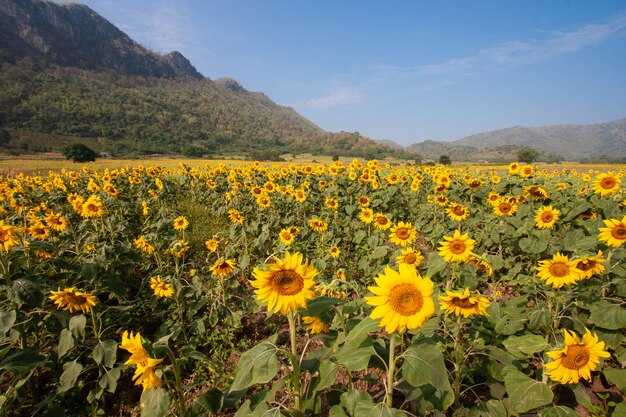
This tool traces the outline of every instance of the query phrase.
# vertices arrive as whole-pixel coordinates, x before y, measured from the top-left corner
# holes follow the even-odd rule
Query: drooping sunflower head
[[[621,221],[616,219],[603,220],[606,227],[599,228],[600,233],[598,237],[600,241],[605,242],[609,246],[614,247],[618,247],[622,245],[626,240],[626,217],[625,215]]]
[[[236,263],[235,259],[229,259],[221,258],[214,262],[214,263],[210,268],[212,275],[221,278],[226,278],[231,275],[235,271]]]
[[[559,210],[555,209],[551,206],[544,206],[537,209],[534,219],[536,226],[540,229],[549,229],[553,228],[555,224],[558,219],[560,212]]]
[[[583,278],[588,279],[595,273],[601,274],[606,270],[603,264],[608,260],[602,257],[602,251],[598,251],[597,255],[593,256],[585,256],[581,259],[576,262],[576,268],[581,271]]]
[[[397,225],[391,228],[391,232],[389,236],[391,242],[404,247],[414,242],[417,238],[417,232],[410,222],[406,222],[400,221]]]
[[[551,379],[562,384],[573,384],[578,383],[581,378],[591,382],[591,371],[595,370],[601,359],[610,357],[610,353],[604,350],[604,342],[600,341],[595,333],[593,334],[587,329],[581,341],[576,333],[564,329],[564,347],[559,350],[546,352],[546,355],[553,360],[546,364],[547,374]]]
[[[325,221],[318,218],[314,218],[314,219],[309,220],[309,226],[315,231],[320,232],[324,232],[328,229],[328,225]]]
[[[150,286],[153,291],[155,296],[165,298],[169,298],[174,294],[174,290],[171,284],[167,283],[162,280],[160,276],[150,278]]]
[[[525,193],[532,197],[535,200],[542,200],[547,199],[548,195],[547,191],[543,188],[537,185],[533,185],[525,187]]]
[[[490,262],[484,257],[478,255],[472,252],[465,261],[465,263],[472,265],[479,271],[481,271],[490,277],[493,273],[493,268]]]
[[[463,293],[448,291],[447,290],[446,295],[439,295],[440,308],[448,314],[452,314],[466,318],[473,315],[488,315],[487,310],[490,304],[489,299],[480,295],[478,290],[476,296],[471,296],[469,289],[467,287]]]
[[[401,332],[407,329],[411,330],[419,328],[424,324],[426,320],[435,314],[435,306],[433,296],[434,285],[429,277],[422,278],[415,269],[403,264],[399,264],[399,273],[387,266],[382,274],[378,275],[375,279],[377,286],[369,286],[368,289],[375,295],[365,297],[367,304],[375,307],[370,316],[373,320],[380,319],[379,326],[385,328],[386,333]]]
[[[93,307],[97,304],[97,300],[95,296],[88,293],[77,291],[75,287],[70,287],[63,290],[51,291],[50,299],[60,308],[67,310],[71,313],[81,310],[84,313],[89,313]]]
[[[254,268],[253,273],[254,280],[249,281],[255,289],[258,300],[268,304],[268,309],[284,315],[295,312],[300,308],[306,308],[307,300],[314,299],[315,295],[311,289],[315,284],[314,278],[317,274],[315,267],[303,258],[302,254],[298,252],[292,254],[286,252],[284,260],[275,257],[275,262],[267,265],[267,269]]]
[[[597,175],[593,183],[592,187],[595,193],[604,196],[610,195],[615,193],[619,190],[621,181],[619,176],[609,172],[605,172]]]
[[[330,330],[327,324],[323,320],[318,317],[314,316],[303,316],[302,319],[304,324],[307,325],[307,331],[312,335],[322,333],[328,333]]]
[[[539,266],[535,268],[537,269],[539,278],[546,281],[546,284],[552,285],[556,290],[564,285],[568,285],[576,283],[578,280],[582,279],[582,272],[576,268],[577,261],[568,259],[568,257],[557,252],[552,259],[539,261]]]
[[[467,233],[462,235],[459,230],[456,229],[452,237],[444,236],[444,240],[440,242],[439,253],[447,262],[465,262],[473,251],[475,243],[475,240],[469,238]]]

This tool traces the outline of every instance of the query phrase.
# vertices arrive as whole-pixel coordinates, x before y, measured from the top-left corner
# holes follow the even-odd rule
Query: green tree
[[[521,162],[527,163],[531,163],[535,161],[538,157],[539,156],[539,152],[533,148],[531,147],[523,147],[517,151],[517,159]]]
[[[98,154],[93,150],[87,146],[81,143],[76,143],[74,144],[70,144],[63,148],[62,153],[66,159],[71,160],[74,162],[90,162],[95,161]]]
[[[439,158],[439,163],[445,165],[450,165],[452,162],[450,156],[446,155],[441,155]]]

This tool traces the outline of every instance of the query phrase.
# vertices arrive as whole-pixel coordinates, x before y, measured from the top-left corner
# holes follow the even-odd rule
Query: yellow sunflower
[[[59,308],[67,310],[71,313],[81,310],[84,313],[89,313],[92,307],[93,307],[97,304],[97,300],[95,296],[88,293],[76,291],[76,287],[70,287],[63,290],[51,291],[51,295],[49,297]]]
[[[173,225],[174,229],[179,231],[181,230],[185,230],[189,226],[189,222],[185,216],[179,216],[174,220]]]
[[[365,208],[362,208],[360,213],[359,215],[359,219],[363,222],[367,224],[371,224],[374,219],[374,213],[372,209],[364,207]]]
[[[236,259],[227,259],[221,258],[214,262],[214,264],[209,268],[213,275],[221,278],[225,278],[229,276],[234,272],[236,265]]]
[[[433,297],[434,285],[429,277],[422,278],[415,269],[403,264],[399,264],[399,273],[387,266],[384,273],[378,275],[375,279],[377,286],[369,286],[368,289],[376,295],[365,297],[367,304],[375,307],[370,315],[371,319],[381,319],[379,325],[385,328],[386,333],[402,332],[406,329],[411,330],[421,327],[427,319],[435,314],[435,305]]]
[[[213,238],[206,241],[205,242],[205,246],[209,251],[214,252],[217,250],[219,243],[220,242],[216,239]]]
[[[230,209],[228,212],[230,220],[233,223],[237,223],[242,224],[245,219],[245,218],[238,210],[234,209]]]
[[[336,210],[339,208],[339,204],[337,200],[333,198],[327,198],[325,201],[326,208],[327,207],[331,209]]]
[[[626,216],[624,216],[621,221],[616,219],[603,220],[606,227],[602,228],[599,228],[600,233],[598,237],[600,241],[605,242],[609,246],[614,247],[618,247],[622,245],[626,240]]]
[[[399,264],[404,264],[411,267],[415,268],[420,265],[424,258],[419,250],[417,251],[410,247],[401,251],[401,255],[396,258]]]
[[[329,255],[333,258],[337,258],[340,255],[341,251],[337,246],[332,246],[328,251]]]
[[[324,221],[320,219],[316,218],[309,220],[309,226],[315,231],[319,232],[323,232],[327,230],[328,228],[328,224]]]
[[[557,252],[552,259],[539,261],[539,266],[535,268],[538,272],[537,276],[548,284],[553,286],[553,288],[557,289],[563,286],[575,283],[582,278],[582,272],[576,268],[577,260],[569,260],[568,257]]]
[[[290,228],[283,228],[279,233],[279,237],[281,242],[286,245],[290,245],[294,240],[295,239],[295,235],[291,232]]]
[[[602,251],[598,251],[597,255],[591,257],[585,256],[581,259],[576,261],[576,268],[581,271],[582,277],[586,279],[591,277],[595,273],[601,274],[606,270],[603,264],[608,260],[602,257]]]
[[[44,240],[48,238],[50,234],[50,232],[48,228],[41,222],[40,221],[36,221],[35,223],[31,225],[28,229],[28,231],[31,237],[38,240]]]
[[[620,177],[609,172],[605,172],[597,175],[593,183],[592,187],[595,193],[604,196],[610,195],[615,193],[619,190],[620,186]]]
[[[328,333],[330,330],[327,324],[322,320],[318,317],[314,316],[304,316],[302,317],[304,325],[307,325],[307,330],[311,335],[315,334],[324,333]]]
[[[159,297],[168,298],[174,294],[174,290],[171,284],[164,282],[159,275],[150,279],[150,286],[153,290],[155,296]]]
[[[471,253],[465,261],[465,263],[475,266],[477,270],[481,271],[490,276],[493,274],[493,268],[487,259],[483,257],[473,253]]]
[[[454,314],[466,318],[472,315],[488,315],[487,310],[490,304],[489,299],[480,295],[480,292],[477,291],[475,296],[471,296],[469,289],[467,287],[463,293],[447,291],[445,296],[440,294],[438,298],[442,309],[448,314]]]
[[[466,207],[458,203],[451,203],[447,209],[447,215],[453,220],[458,221],[462,221],[468,217],[469,213]]]
[[[540,229],[549,229],[553,228],[555,224],[558,219],[560,212],[559,210],[555,209],[551,206],[544,206],[537,209],[534,219],[536,226]]]
[[[475,240],[469,238],[467,233],[462,235],[459,230],[456,229],[452,237],[444,236],[444,241],[439,242],[440,245],[439,250],[439,255],[443,257],[446,262],[462,262],[466,261],[473,251],[475,243]]]
[[[104,213],[104,206],[99,196],[95,195],[92,195],[82,204],[80,212],[81,216],[86,218],[101,217]],[[77,208],[77,206],[74,207]]]
[[[553,380],[562,384],[577,384],[581,378],[591,382],[591,371],[595,370],[600,361],[600,358],[610,358],[610,353],[604,350],[605,343],[599,340],[596,334],[593,334],[587,329],[581,341],[576,333],[564,329],[564,346],[561,350],[550,351],[545,354],[553,360],[544,365],[547,370],[547,375]]]
[[[58,232],[62,232],[68,227],[69,223],[68,219],[64,218],[60,214],[56,214],[52,212],[50,212],[45,219],[47,225],[52,229]]]
[[[388,217],[385,214],[381,213],[376,213],[375,217],[374,218],[374,225],[377,229],[382,230],[386,230],[390,228],[392,224]]]
[[[142,385],[144,393],[147,389],[161,387],[161,380],[154,371],[154,367],[162,362],[163,359],[154,359],[149,357],[148,352],[144,349],[141,341],[141,337],[139,333],[133,336],[132,331],[130,334],[126,331],[123,332],[120,348],[131,352],[131,357],[126,361],[125,365],[136,365],[137,367],[132,378],[136,385]]]
[[[391,242],[404,247],[414,242],[417,238],[417,232],[410,222],[406,222],[400,221],[397,225],[391,228],[391,232],[389,236]]]
[[[311,289],[315,284],[314,279],[318,273],[314,266],[307,261],[303,259],[303,255],[297,252],[292,255],[287,251],[284,260],[274,257],[275,262],[267,265],[268,270],[254,267],[253,274],[255,279],[250,281],[255,290],[258,300],[268,304],[268,310],[285,315],[296,311],[300,308],[306,308],[307,300],[314,299],[315,295]]]
[[[510,216],[515,213],[517,209],[517,205],[513,203],[507,198],[502,198],[494,205],[493,210],[494,214],[501,217],[504,216]]]

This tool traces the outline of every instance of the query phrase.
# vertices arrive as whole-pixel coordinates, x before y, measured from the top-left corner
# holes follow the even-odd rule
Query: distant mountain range
[[[577,161],[585,159],[595,159],[605,156],[612,158],[626,158],[626,118],[606,123],[587,125],[558,125],[543,127],[525,127],[519,126],[472,135],[458,140],[447,142],[430,140],[410,145],[403,149],[426,158],[437,159],[440,155],[445,154],[458,161],[505,161],[514,159],[517,150],[521,147],[531,147],[541,152],[543,160],[550,159],[570,161]]]
[[[214,81],[200,74],[186,58],[177,51],[162,55],[143,47],[87,6],[75,3],[58,3],[41,0],[0,0],[0,147],[12,152],[54,150],[70,142],[84,142],[100,151],[122,156],[150,153],[181,153],[192,156],[223,153],[264,157],[285,153],[311,152],[324,154],[381,157],[398,152],[356,133],[333,133],[325,131],[290,108],[278,105],[263,93],[247,91],[237,80],[225,78]]]

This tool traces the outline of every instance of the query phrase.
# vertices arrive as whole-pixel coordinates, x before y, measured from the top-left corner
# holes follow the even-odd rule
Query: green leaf
[[[0,362],[0,369],[3,369],[15,375],[40,367],[46,362],[46,357],[40,354],[38,348],[30,348],[26,349],[11,349],[7,355]]]
[[[31,277],[21,278],[12,282],[11,291],[11,298],[18,306],[39,307],[43,304],[44,296],[39,284],[39,278],[32,276]]]
[[[93,358],[95,362],[108,368],[112,368],[116,361],[117,345],[118,347],[117,341],[110,339],[102,341],[101,339],[96,346],[93,351]]]
[[[442,402],[445,409],[454,402],[454,395],[448,379],[448,375],[441,349],[431,339],[415,339],[407,349],[404,354],[404,362],[402,366],[402,374],[408,383],[415,387],[419,387],[426,384],[430,384],[443,394]]]
[[[83,368],[83,365],[79,363],[75,360],[76,361],[66,362],[63,366],[64,370],[60,377],[60,385],[57,391],[58,393],[62,393],[67,391],[74,387],[75,383]]]
[[[427,265],[428,263],[428,269],[426,273],[427,276],[432,277],[436,274],[444,270],[445,270],[447,264],[443,258],[436,252],[433,252],[429,255]]]
[[[553,399],[553,394],[549,386],[543,383],[532,379],[521,372],[509,367],[504,377],[505,386],[511,403],[516,411],[522,413],[546,405],[551,404]]]
[[[514,313],[512,314],[505,314],[496,322],[495,331],[497,333],[505,335],[512,335],[524,329],[524,325],[529,319],[520,313]]]
[[[319,317],[327,313],[332,307],[341,303],[340,299],[329,297],[319,297],[307,303],[307,308],[302,313],[303,316],[314,316]]]
[[[312,383],[311,388],[311,392],[313,393],[321,391],[331,386],[334,382],[338,374],[339,370],[339,366],[335,363],[329,360],[325,360],[320,363],[317,377]]]
[[[199,396],[194,399],[190,412],[189,417],[200,417],[208,415],[212,413],[216,413],[222,409],[224,398],[222,392],[216,388],[210,388],[208,391]]]
[[[578,417],[578,414],[572,409],[568,407],[564,406],[557,405],[555,406],[551,406],[541,410],[539,410],[538,415],[540,417]]]
[[[626,369],[605,368],[603,371],[604,376],[606,377],[607,381],[618,388],[623,392],[626,392]]]
[[[387,255],[388,251],[388,247],[384,246],[380,246],[373,250],[370,256],[371,259],[378,259],[382,258]]]
[[[502,402],[497,400],[492,399],[486,402],[482,402],[478,405],[474,407],[470,410],[469,417],[507,417],[507,411]]]
[[[503,343],[507,351],[519,359],[531,356],[535,353],[543,351],[549,346],[544,337],[537,335],[528,334],[521,336],[509,336]]]
[[[547,240],[540,239],[534,236],[530,236],[532,237],[528,237],[520,239],[519,244],[521,250],[526,253],[534,254],[538,254],[543,252],[547,249],[549,241]]]
[[[568,223],[578,216],[579,215],[592,208],[593,208],[590,204],[586,202],[581,202],[583,203],[576,204],[575,208],[569,212],[565,218],[564,218],[562,223]]]
[[[616,330],[626,328],[626,309],[625,309],[619,305],[610,303],[605,301],[598,301],[589,306],[590,313],[589,322],[605,329]]]
[[[340,398],[341,404],[347,411],[350,416],[355,416],[355,410],[359,402],[364,401],[372,401],[371,397],[368,393],[356,390],[351,390],[345,392],[341,394]]]
[[[141,413],[141,417],[165,417],[170,415],[171,396],[167,390],[160,388],[152,388],[142,393],[140,401]]]
[[[362,417],[407,417],[402,411],[396,409],[390,408],[384,403],[374,403],[370,400],[365,400],[357,403],[355,410],[355,416]]]
[[[613,413],[611,417],[626,417],[626,403],[624,402],[618,404],[617,405],[613,411]]]
[[[237,366],[236,376],[230,389],[231,392],[245,389],[254,384],[270,382],[277,374],[279,369],[279,365],[277,357],[278,348],[275,344],[277,339],[277,334],[273,336],[244,353],[241,357]]]
[[[13,310],[4,311],[0,311],[0,341],[7,331],[11,329],[16,320],[16,312],[17,311]]]
[[[59,359],[61,358],[69,351],[75,346],[74,339],[70,330],[66,329],[62,329],[59,338],[59,342],[56,351],[57,351],[57,355]]]
[[[69,329],[72,333],[75,338],[79,339],[84,341],[85,335],[86,318],[83,314],[74,316],[70,319],[69,324]]]
[[[86,263],[82,265],[81,272],[80,274],[83,279],[90,281],[92,281],[96,279],[100,271],[100,267],[99,264],[95,263]]]
[[[355,346],[351,338],[349,343],[347,343],[338,349],[335,354],[335,358],[338,363],[346,367],[347,370],[354,372],[366,369],[371,357],[375,352],[373,345],[373,340],[369,337],[362,339],[360,346]]]
[[[102,389],[106,389],[108,392],[113,393],[115,392],[118,380],[121,374],[121,370],[118,368],[112,368],[114,369],[105,370],[105,372],[102,376],[99,381],[99,385]]]
[[[330,408],[330,417],[348,417],[348,413],[347,415],[345,411],[340,405],[335,405]]]

